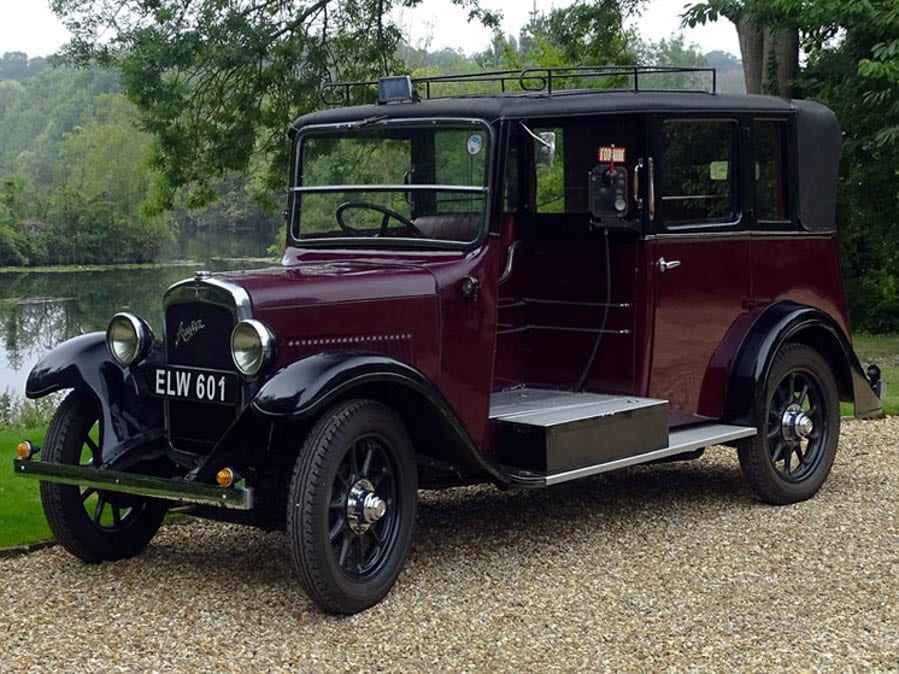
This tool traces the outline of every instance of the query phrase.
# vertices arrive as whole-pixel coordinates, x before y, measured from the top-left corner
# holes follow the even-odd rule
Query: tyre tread
[[[336,445],[350,423],[358,421],[359,415],[386,415],[393,418],[412,447],[401,420],[392,409],[377,401],[365,399],[356,399],[338,403],[323,414],[309,432],[300,450],[291,479],[287,518],[291,554],[300,577],[301,584],[310,598],[326,611],[338,614],[353,614],[365,609],[380,600],[390,590],[391,582],[374,601],[354,599],[341,592],[330,579],[325,569],[304,551],[315,550],[315,523],[320,514],[316,510],[315,498],[317,490],[328,489],[326,473],[328,469],[329,451]]]
[[[68,551],[86,563],[95,564],[132,557],[143,550],[155,534],[163,520],[167,507],[159,501],[150,500],[138,515],[140,519],[131,523],[126,530],[118,532],[99,532],[92,522],[83,520],[82,513],[71,511],[82,507],[79,495],[79,487],[40,481],[40,495],[45,515],[54,538]],[[43,451],[45,461],[67,463],[66,451],[70,442],[80,441],[80,434],[88,432],[97,418],[97,403],[88,392],[74,390],[61,403],[49,425]],[[87,428],[81,428],[85,421],[91,421]],[[73,502],[73,493],[77,502],[77,507]]]
[[[747,484],[762,501],[774,505],[787,505],[811,498],[820,488],[830,471],[839,437],[839,413],[836,414],[836,424],[828,431],[832,436],[828,441],[831,445],[821,449],[827,453],[820,468],[806,480],[802,488],[786,484],[775,475],[769,459],[766,437],[769,382],[766,383],[756,410],[760,428],[758,434],[740,444],[738,448],[738,455],[741,471]],[[771,368],[771,373],[777,373],[783,368],[786,361],[813,363],[823,377],[821,384],[825,396],[830,395],[832,401],[838,407],[836,382],[830,367],[818,351],[802,343],[791,343],[784,346],[777,354]]]

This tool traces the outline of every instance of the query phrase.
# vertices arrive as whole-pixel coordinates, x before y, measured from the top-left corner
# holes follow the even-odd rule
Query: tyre
[[[287,528],[292,556],[304,590],[326,613],[353,614],[373,606],[387,594],[397,579],[407,556],[415,518],[417,490],[417,470],[411,441],[403,423],[394,411],[379,402],[359,399],[340,403],[324,414],[311,430],[300,450],[292,477],[288,499]]]
[[[758,434],[741,445],[738,451],[740,466],[746,481],[760,499],[770,504],[788,504],[808,499],[815,495],[830,472],[838,445],[840,421],[837,386],[831,368],[816,350],[801,344],[789,344],[781,349],[774,361],[767,381],[756,402]]]
[[[142,497],[103,491],[92,488],[45,482],[40,482],[40,494],[43,508],[51,530],[57,541],[68,551],[85,562],[96,563],[130,558],[143,550],[158,530],[167,509],[163,503]],[[98,442],[99,424],[99,410],[93,397],[83,392],[74,391],[66,397],[51,420],[42,453],[43,460],[68,465],[92,465],[101,462]]]

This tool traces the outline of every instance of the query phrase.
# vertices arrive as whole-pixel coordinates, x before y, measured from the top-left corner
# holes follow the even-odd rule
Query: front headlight
[[[148,324],[142,319],[135,315],[128,312],[121,312],[114,315],[106,331],[106,341],[109,354],[120,366],[124,367],[144,358],[152,345],[154,340],[152,332]]]
[[[241,373],[248,376],[253,376],[260,372],[269,361],[273,352],[274,339],[270,331],[260,322],[249,318],[238,323],[232,331],[231,340],[231,349],[233,362]]]

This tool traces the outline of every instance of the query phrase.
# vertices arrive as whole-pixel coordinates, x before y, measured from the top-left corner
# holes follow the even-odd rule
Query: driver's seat
[[[479,230],[481,217],[479,213],[452,213],[450,214],[422,216],[415,219],[414,223],[417,229],[427,238],[442,240],[463,241],[472,241],[477,235]]]

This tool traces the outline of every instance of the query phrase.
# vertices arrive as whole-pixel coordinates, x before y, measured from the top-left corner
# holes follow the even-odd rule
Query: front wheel
[[[738,452],[741,469],[747,482],[760,499],[771,504],[788,504],[808,499],[815,495],[830,472],[835,456],[839,437],[840,419],[837,386],[830,368],[818,351],[801,344],[791,344],[784,347],[775,358],[764,391],[760,391],[756,405],[758,434],[741,445]]]
[[[67,551],[89,564],[131,558],[144,549],[160,527],[167,509],[164,503],[152,499],[57,483],[40,482],[40,495],[47,521],[55,538]],[[66,465],[99,466],[101,461],[98,437],[99,413],[95,400],[86,393],[74,391],[66,397],[51,420],[42,452],[43,460]]]
[[[292,556],[303,587],[309,596],[328,613],[353,614],[373,606],[387,594],[395,582],[404,564],[411,540],[416,508],[417,472],[411,440],[401,420],[393,410],[376,401],[359,399],[340,403],[325,413],[312,429],[300,450],[291,482],[288,502],[287,527]]]

